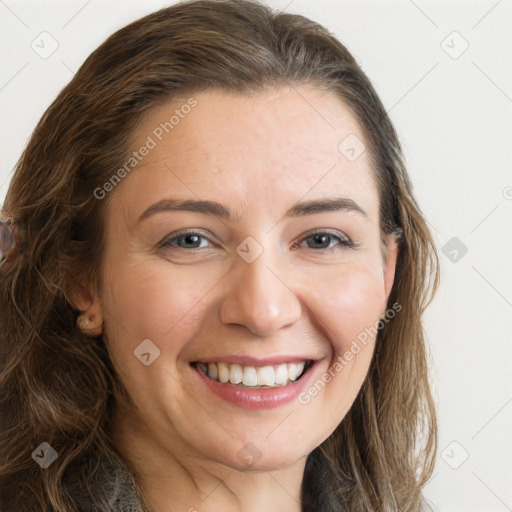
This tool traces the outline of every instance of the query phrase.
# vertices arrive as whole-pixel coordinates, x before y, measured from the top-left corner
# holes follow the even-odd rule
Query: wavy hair
[[[3,511],[80,511],[78,494],[91,498],[96,510],[144,510],[141,492],[110,437],[111,413],[118,396],[128,396],[113,368],[103,336],[89,339],[75,326],[79,312],[72,299],[78,283],[90,281],[99,285],[105,240],[104,221],[108,199],[100,202],[94,194],[128,158],[132,133],[145,115],[164,102],[206,90],[220,90],[249,95],[270,86],[309,84],[334,93],[349,107],[363,128],[378,188],[381,235],[395,234],[400,248],[389,304],[399,303],[403,310],[379,330],[375,350],[366,379],[352,407],[332,435],[308,456],[302,487],[302,511],[416,512],[426,505],[421,490],[433,471],[437,442],[436,414],[428,379],[428,353],[421,319],[439,284],[439,263],[433,239],[415,198],[394,127],[373,86],[348,50],[324,27],[302,16],[275,11],[253,0],[193,0],[179,3],[144,17],[117,31],[92,53],[42,116],[15,168],[3,208],[3,219],[12,219],[16,232],[16,247],[0,265],[0,446],[0,503]],[[58,458],[44,470],[30,456],[45,441],[58,452]]]

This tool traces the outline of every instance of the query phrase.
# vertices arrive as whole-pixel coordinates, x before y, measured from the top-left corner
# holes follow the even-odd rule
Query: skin
[[[320,360],[311,382],[318,381],[364,329],[374,325],[385,311],[394,276],[398,248],[393,238],[388,239],[383,260],[378,213],[379,201],[367,150],[350,162],[337,147],[351,133],[364,142],[364,136],[349,108],[333,93],[306,86],[293,89],[283,87],[251,97],[212,92],[195,94],[198,103],[110,194],[106,221],[107,239],[101,291],[89,288],[90,298],[79,304],[99,332],[103,329],[112,360],[135,406],[117,407],[114,417],[114,441],[134,472],[151,511],[299,511],[301,484],[307,455],[333,432],[352,404],[366,376],[374,348],[374,338],[306,405],[296,400],[271,410],[255,411],[242,409],[200,388],[189,362],[229,354],[263,357],[279,354],[304,355]],[[170,197],[219,201],[240,217],[231,221],[202,213],[183,211],[158,212],[138,223],[139,216],[152,204]],[[352,198],[368,216],[352,211],[332,211],[285,219],[284,212],[297,202],[339,196]],[[134,133],[133,150],[140,147],[155,128],[187,100],[156,107]],[[160,350],[160,355],[147,367],[133,353],[143,339],[150,339]],[[236,247],[250,235],[264,250],[251,264],[238,255]],[[160,241],[187,227],[202,237],[195,245],[183,237],[167,248],[157,248]],[[250,466],[237,453],[247,442],[255,446],[262,458]],[[331,238],[314,242],[312,230],[336,232]],[[346,237],[358,244],[356,249],[343,246],[335,236]]]

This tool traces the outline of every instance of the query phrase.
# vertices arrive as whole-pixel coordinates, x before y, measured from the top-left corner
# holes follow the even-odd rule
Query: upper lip
[[[265,358],[259,358],[250,356],[234,355],[227,355],[225,356],[221,356],[202,358],[192,361],[195,363],[212,363],[223,362],[229,364],[238,364],[247,366],[271,366],[286,363],[295,363],[305,361],[315,361],[318,359],[310,356],[292,355],[277,355]]]

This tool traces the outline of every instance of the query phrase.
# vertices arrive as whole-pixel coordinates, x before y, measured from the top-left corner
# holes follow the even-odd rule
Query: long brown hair
[[[68,470],[80,460],[84,489],[94,486],[95,510],[110,510],[123,482],[111,480],[99,461],[122,460],[109,435],[111,413],[117,394],[126,394],[112,366],[103,338],[87,339],[76,326],[78,311],[73,305],[73,292],[80,282],[99,281],[104,244],[104,215],[108,200],[99,200],[94,194],[126,160],[133,131],[143,116],[160,103],[213,88],[249,95],[267,86],[310,84],[337,94],[351,109],[365,133],[379,190],[381,235],[392,233],[398,237],[400,250],[389,304],[399,303],[403,309],[380,329],[370,369],[354,404],[334,433],[308,456],[302,490],[302,511],[419,511],[425,504],[420,490],[432,473],[437,439],[435,409],[429,388],[427,354],[421,317],[439,285],[439,264],[433,240],[412,191],[396,132],[370,81],[345,47],[322,26],[302,16],[273,11],[261,3],[245,0],[195,0],[168,7],[145,17],[116,32],[94,51],[44,114],[18,162],[4,204],[3,217],[13,219],[18,244],[0,267],[1,432],[0,477],[2,510],[76,511],[65,480]],[[59,454],[52,464],[43,470],[30,455],[45,441]],[[141,493],[130,475],[134,488],[119,510],[131,510]]]

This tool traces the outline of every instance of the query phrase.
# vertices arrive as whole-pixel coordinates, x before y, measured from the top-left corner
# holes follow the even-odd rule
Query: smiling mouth
[[[305,360],[300,362],[286,363],[258,367],[249,365],[232,364],[221,362],[212,362],[208,363],[198,362],[191,363],[191,365],[199,370],[207,377],[215,381],[225,384],[232,384],[241,387],[256,389],[261,388],[283,387],[300,379],[305,372],[311,367],[314,362],[313,360]]]

